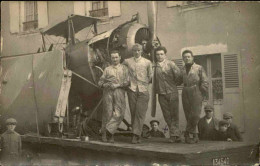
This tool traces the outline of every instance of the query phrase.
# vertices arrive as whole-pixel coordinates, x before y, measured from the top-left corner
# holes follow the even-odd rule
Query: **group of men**
[[[179,98],[177,86],[183,84],[182,99],[183,107],[187,123],[185,135],[185,143],[196,143],[199,141],[198,132],[198,123],[200,119],[203,97],[207,93],[208,87],[208,82],[206,73],[202,66],[194,63],[193,53],[189,50],[183,51],[182,56],[185,66],[180,70],[175,63],[166,58],[167,49],[162,46],[155,47],[156,63],[154,67],[151,62],[142,56],[143,50],[142,45],[136,43],[132,48],[133,57],[124,60],[122,64],[120,64],[121,56],[119,52],[115,50],[111,52],[111,57],[112,65],[106,68],[98,83],[100,87],[104,88],[103,96],[102,135],[102,141],[107,142],[114,142],[114,134],[124,117],[126,106],[125,97],[125,93],[127,93],[131,116],[132,132],[133,133],[132,142],[134,144],[141,142],[141,136],[149,101],[149,92],[148,87],[151,82],[152,84],[153,70],[155,70],[156,93],[158,94],[158,98],[164,118],[170,130],[170,135],[169,142],[181,142],[181,133],[179,129]]]
[[[232,124],[233,115],[229,112],[227,112],[223,114],[223,120],[219,120],[213,116],[214,109],[215,108],[210,105],[206,105],[204,108],[205,114],[205,116],[199,120],[198,124],[199,138],[201,140],[223,141],[241,141],[243,140],[238,128],[233,122]]]

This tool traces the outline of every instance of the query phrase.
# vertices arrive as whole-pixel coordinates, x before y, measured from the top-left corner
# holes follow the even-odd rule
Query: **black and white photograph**
[[[171,166],[206,165],[219,166],[242,165],[258,166],[260,162],[260,10],[260,1],[112,1],[1,1],[0,95],[0,166],[150,166]]]

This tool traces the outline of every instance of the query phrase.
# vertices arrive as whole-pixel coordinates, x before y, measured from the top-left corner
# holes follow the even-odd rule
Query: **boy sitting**
[[[156,137],[165,138],[165,136],[163,132],[159,130],[159,121],[155,120],[151,120],[153,121],[150,121],[150,124],[152,129],[148,132],[150,138],[151,137]]]
[[[215,136],[215,140],[218,141],[232,141],[229,137],[227,131],[228,126],[228,122],[226,120],[222,120],[220,121],[219,122],[219,130],[216,131]]]
[[[227,133],[232,141],[241,141],[243,140],[241,135],[239,131],[237,126],[233,123],[232,124],[233,116],[230,112],[227,112],[223,114],[223,119],[227,121],[228,123]]]

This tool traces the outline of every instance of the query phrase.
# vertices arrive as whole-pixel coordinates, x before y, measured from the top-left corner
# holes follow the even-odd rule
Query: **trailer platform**
[[[131,137],[119,136],[115,138],[115,143],[106,143],[99,141],[92,140],[86,141],[82,141],[78,139],[67,139],[47,137],[27,136],[22,136],[23,146],[24,147],[36,154],[49,154],[57,156],[64,162],[75,162],[83,164],[97,164],[111,163],[108,165],[123,165],[127,164],[134,165],[144,165],[157,163],[160,164],[181,164],[204,165],[217,165],[250,164],[254,162],[249,158],[251,151],[255,145],[254,143],[238,142],[206,141],[201,141],[196,144],[174,143],[168,143],[166,139],[157,138],[143,139],[141,144],[131,144]]]

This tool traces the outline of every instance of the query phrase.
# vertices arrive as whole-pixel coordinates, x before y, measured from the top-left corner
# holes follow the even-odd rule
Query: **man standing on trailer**
[[[125,87],[129,86],[129,82],[128,71],[127,67],[121,64],[120,63],[121,57],[119,51],[115,50],[111,52],[111,59],[112,65],[108,66],[104,71],[98,83],[100,87],[104,88],[103,95],[103,101],[102,124],[102,140],[103,142],[107,142],[107,136],[109,136],[109,140],[108,141],[112,143],[114,142],[114,138],[113,136],[120,124],[124,117],[125,109],[126,109],[125,92]]]
[[[199,141],[198,134],[198,122],[200,119],[201,110],[202,106],[203,96],[205,96],[208,91],[208,81],[206,73],[202,66],[198,65],[199,64],[194,63],[194,59],[192,51],[188,50],[184,50],[182,54],[182,57],[185,64],[181,71],[182,79],[180,80],[184,83],[184,87],[182,91],[182,99],[183,107],[185,115],[187,122],[185,136],[185,142],[188,143],[196,143]]]
[[[151,83],[152,79],[152,63],[148,60],[142,57],[142,52],[143,50],[142,45],[136,43],[136,44],[132,47],[133,57],[125,60],[123,64],[124,64],[128,67],[130,80],[130,86],[129,90],[127,94],[128,94],[129,105],[131,114],[131,120],[133,136],[132,141],[133,144],[140,143],[141,141],[141,137],[143,125],[145,118],[148,106],[149,98],[148,84]]]
[[[173,61],[166,59],[167,48],[160,46],[155,49],[156,59],[157,59],[156,68],[156,93],[158,94],[158,98],[162,111],[165,120],[170,130],[170,137],[169,142],[173,143],[176,142],[181,142],[180,136],[179,125],[179,100],[177,86],[180,81],[179,82],[180,76],[180,70]]]

